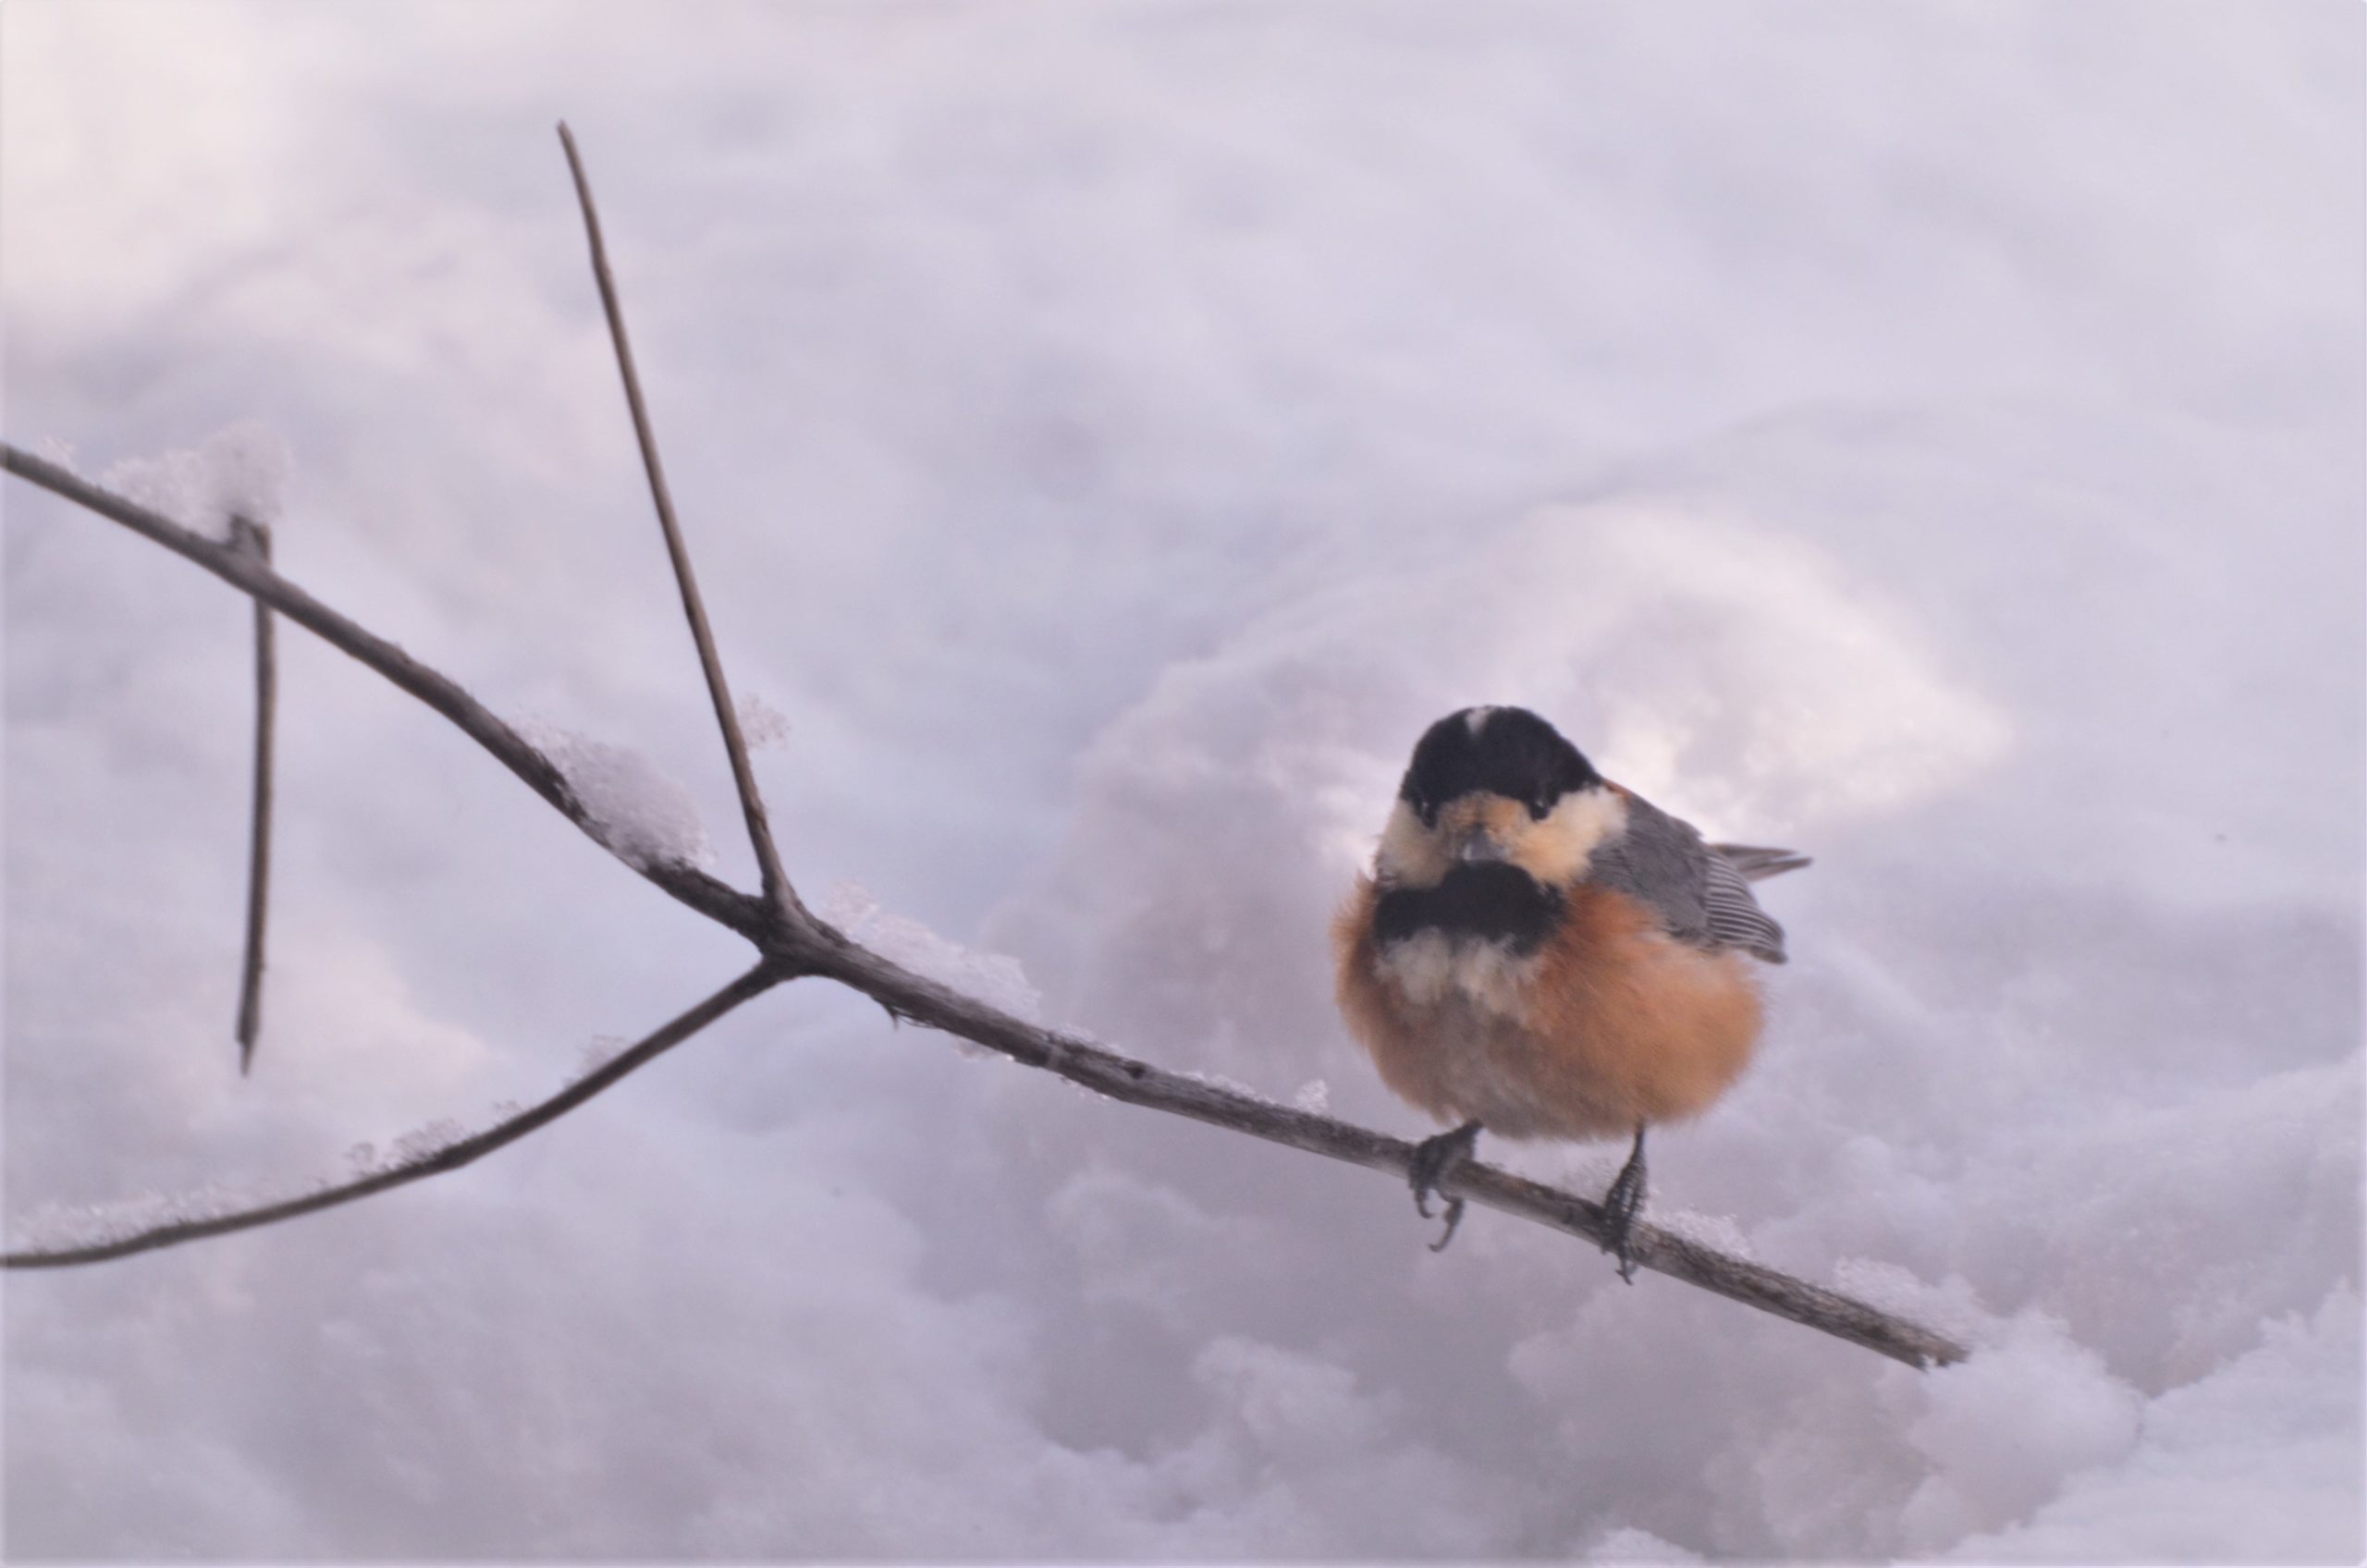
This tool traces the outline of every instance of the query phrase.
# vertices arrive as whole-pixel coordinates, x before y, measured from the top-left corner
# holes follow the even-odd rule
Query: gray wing
[[[1808,864],[1788,852],[1732,847],[1741,851],[1734,860],[1704,841],[1698,829],[1629,793],[1626,829],[1616,841],[1599,847],[1589,865],[1588,878],[1633,896],[1659,913],[1671,934],[1683,942],[1709,949],[1737,948],[1772,964],[1786,962],[1783,929],[1757,903],[1747,880]]]

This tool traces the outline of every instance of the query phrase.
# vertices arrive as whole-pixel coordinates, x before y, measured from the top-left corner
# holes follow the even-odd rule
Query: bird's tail
[[[1709,848],[1730,864],[1747,881],[1757,881],[1812,864],[1811,858],[1788,850],[1728,844],[1712,844]]]

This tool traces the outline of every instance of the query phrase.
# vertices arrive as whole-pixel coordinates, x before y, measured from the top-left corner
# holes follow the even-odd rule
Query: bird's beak
[[[1461,864],[1503,863],[1509,861],[1510,854],[1503,843],[1483,826],[1474,826],[1465,832],[1455,844],[1453,851],[1454,859]]]

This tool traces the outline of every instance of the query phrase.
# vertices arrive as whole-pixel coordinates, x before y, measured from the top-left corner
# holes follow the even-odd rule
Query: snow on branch
[[[646,756],[632,749],[533,720],[521,726],[521,732],[558,766],[587,814],[587,826],[593,836],[627,864],[642,870],[671,863],[710,872],[716,857],[696,807],[689,793]]]
[[[100,478],[107,488],[219,542],[235,542],[240,521],[267,528],[280,520],[294,463],[284,437],[260,422],[245,421],[215,432],[192,448],[174,448],[155,457],[128,459],[111,465]]]

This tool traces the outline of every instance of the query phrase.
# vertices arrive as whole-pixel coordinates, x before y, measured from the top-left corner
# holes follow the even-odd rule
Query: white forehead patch
[[[1493,705],[1479,705],[1469,709],[1466,715],[1466,730],[1473,738],[1479,736],[1491,717],[1500,709]]]

